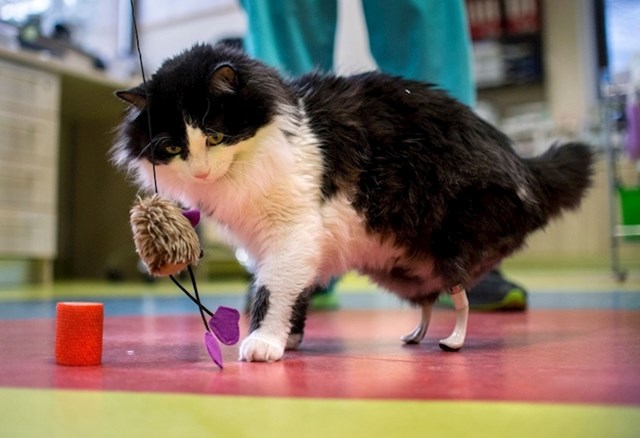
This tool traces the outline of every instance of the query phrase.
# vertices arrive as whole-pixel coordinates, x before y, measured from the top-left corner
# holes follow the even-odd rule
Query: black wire
[[[195,295],[196,298],[199,304],[199,309],[202,320],[205,327],[207,331],[210,331],[206,318],[203,311],[203,306],[200,304],[201,302],[198,291],[194,274],[191,266],[189,264],[188,269],[188,270],[192,284]]]
[[[140,42],[135,11],[134,0],[130,0],[132,18],[132,22],[139,61],[141,72],[145,95],[147,120],[149,135],[150,139],[153,139],[152,131],[151,118],[149,103],[149,96],[146,79],[140,46]],[[151,149],[151,156],[153,175],[155,193],[157,194],[158,192],[156,169],[154,154],[155,148],[152,144]]]
[[[205,306],[200,302],[188,291],[179,282],[173,275],[168,276],[180,290],[196,304],[200,307],[200,309],[208,314],[208,315],[213,316],[213,313]]]

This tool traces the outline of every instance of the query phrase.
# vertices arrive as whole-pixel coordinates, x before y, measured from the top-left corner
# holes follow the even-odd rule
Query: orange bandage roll
[[[104,307],[102,303],[80,302],[59,302],[56,307],[56,324],[55,353],[56,363],[61,365],[84,366],[101,364],[102,358]]]

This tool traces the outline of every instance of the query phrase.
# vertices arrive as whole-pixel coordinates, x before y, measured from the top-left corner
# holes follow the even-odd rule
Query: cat
[[[577,142],[555,145],[539,157],[523,159],[513,151],[511,139],[434,85],[373,72],[344,77],[315,72],[296,78],[285,78],[273,69],[235,49],[221,45],[198,44],[164,62],[145,84],[115,93],[128,104],[110,153],[115,165],[131,173],[142,189],[153,190],[155,171],[159,193],[188,207],[196,207],[215,221],[233,245],[245,249],[257,266],[252,289],[250,333],[240,346],[241,361],[273,361],[282,359],[286,348],[296,348],[302,340],[308,302],[313,291],[351,269],[364,274],[389,291],[422,308],[422,321],[404,342],[420,342],[427,327],[431,305],[441,291],[454,292],[461,322],[455,329],[466,333],[466,289],[504,258],[523,246],[525,237],[565,211],[577,208],[592,182],[594,156],[589,146]],[[450,347],[457,350],[465,339],[463,334]]]

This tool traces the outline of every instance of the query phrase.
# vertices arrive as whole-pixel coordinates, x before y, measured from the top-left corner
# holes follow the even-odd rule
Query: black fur
[[[275,71],[225,45],[218,45],[215,50],[206,45],[196,45],[191,49],[165,62],[146,84],[129,90],[118,92],[118,96],[131,102],[132,96],[137,96],[142,104],[130,107],[126,122],[120,125],[119,137],[125,141],[116,143],[113,153],[125,152],[131,160],[143,157],[160,165],[167,162],[173,157],[164,152],[162,146],[166,144],[183,147],[183,159],[189,153],[184,123],[185,115],[198,128],[226,133],[224,144],[231,145],[254,135],[257,130],[271,120],[280,102],[291,102],[293,98]],[[237,75],[237,83],[233,85],[237,92],[228,94],[220,90],[211,89],[210,79],[216,69],[226,65],[233,65]],[[147,111],[151,112],[151,130],[154,141],[150,140]]]
[[[300,294],[297,299],[292,310],[291,323],[291,328],[290,333],[303,335],[306,321],[307,312],[311,297],[314,293],[318,293],[322,291],[322,286],[314,286],[307,289]]]
[[[591,168],[593,158],[591,152],[579,143],[570,143],[560,146],[554,145],[539,157],[528,160],[529,167],[539,184],[541,204],[545,209],[545,213],[550,217],[557,217],[563,209],[571,210],[575,209],[579,206],[580,198],[575,194],[584,192],[590,185],[590,179],[585,178],[585,169]]]
[[[269,302],[270,292],[268,288],[264,286],[258,286],[254,283],[252,283],[250,292],[251,296],[250,297],[251,301],[250,306],[251,311],[250,330],[253,331],[259,328],[269,308]]]
[[[522,245],[526,235],[542,226],[564,208],[571,209],[577,206],[591,180],[592,153],[586,145],[574,143],[555,147],[537,159],[525,160],[517,156],[508,137],[478,117],[467,107],[427,84],[376,73],[367,73],[346,78],[313,74],[296,80],[291,84],[304,99],[314,132],[321,138],[326,168],[322,188],[325,199],[345,191],[353,200],[353,206],[366,218],[368,229],[407,248],[408,257],[421,259],[431,255],[435,259],[437,273],[448,279],[448,286],[467,285],[481,273]],[[526,203],[517,195],[521,186],[531,191],[532,203]]]

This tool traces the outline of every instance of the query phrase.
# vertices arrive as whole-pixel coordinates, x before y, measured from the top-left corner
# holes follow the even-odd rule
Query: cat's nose
[[[195,172],[193,176],[197,179],[205,179],[209,176],[210,172],[210,169],[205,169],[207,170],[200,170],[196,172]]]

